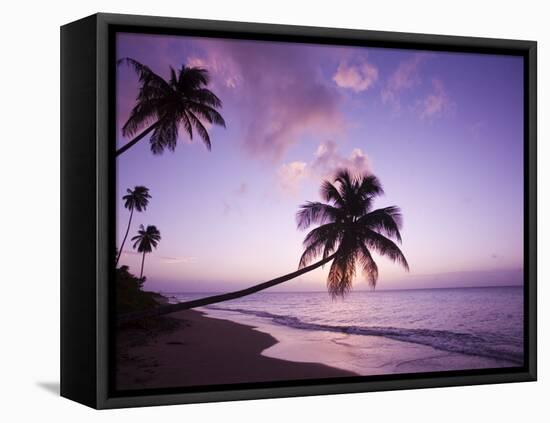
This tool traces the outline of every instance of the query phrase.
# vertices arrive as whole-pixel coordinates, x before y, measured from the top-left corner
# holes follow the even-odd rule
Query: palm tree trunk
[[[216,295],[181,303],[164,305],[153,309],[137,312],[132,312],[124,314],[118,317],[118,322],[123,323],[149,317],[153,317],[193,308],[235,299],[249,295],[266,289],[290,280],[324,265],[334,258],[335,254],[332,255],[318,262],[288,274],[254,286],[245,289],[224,294]]]
[[[143,277],[143,272],[145,256],[146,252],[144,251],[143,253],[141,266],[140,279],[144,278]]]
[[[116,151],[116,156],[118,156],[133,146],[147,135],[157,127],[160,123],[162,119],[159,119],[159,120],[150,126],[145,130],[138,135],[133,139]]]
[[[116,261],[115,266],[117,265],[121,256],[123,249],[123,247],[127,238],[129,231],[133,215],[134,209],[133,207],[132,207],[127,228],[127,229],[120,248],[119,251]]]

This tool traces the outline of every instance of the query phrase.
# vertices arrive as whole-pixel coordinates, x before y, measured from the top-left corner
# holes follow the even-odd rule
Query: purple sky
[[[295,213],[302,202],[319,200],[319,182],[343,166],[379,176],[386,193],[374,206],[400,205],[404,218],[402,249],[411,267],[410,273],[375,255],[380,271],[378,289],[521,284],[523,260],[523,65],[520,57],[229,40],[189,37],[119,34],[117,40],[117,58],[132,57],[167,78],[170,66],[192,65],[206,67],[212,76],[211,88],[222,100],[227,129],[211,127],[212,151],[208,152],[198,137],[191,144],[182,130],[176,152],[153,157],[146,138],[117,159],[118,198],[127,188],[145,184],[153,197],[146,212],[134,214],[132,234],[140,223],[157,225],[163,237],[159,247],[145,259],[146,288],[176,292],[226,291],[257,283],[296,270],[305,234],[295,228]],[[139,81],[131,68],[121,65],[117,71],[117,130],[119,147],[128,141],[119,131],[134,103]],[[323,290],[328,271],[325,267],[282,285],[281,290]],[[127,241],[121,262],[128,265],[138,274],[140,259]],[[126,229],[128,211],[118,202],[118,244]],[[369,285],[358,275],[354,289],[366,289]]]

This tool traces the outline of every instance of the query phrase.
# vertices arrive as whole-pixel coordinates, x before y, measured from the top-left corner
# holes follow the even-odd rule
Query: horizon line
[[[462,289],[476,289],[499,288],[515,288],[524,287],[524,283],[519,284],[509,285],[496,285],[474,286],[464,286],[442,287],[418,288],[399,288],[391,289],[393,288],[379,289],[362,289],[352,290],[349,294],[356,292],[372,292],[402,291],[431,290]],[[158,293],[165,294],[216,294],[225,293],[225,291],[170,291],[172,292],[164,291],[157,291]],[[266,292],[264,293],[283,294],[291,293],[296,294],[319,293],[327,293],[327,290],[298,291],[274,291]]]

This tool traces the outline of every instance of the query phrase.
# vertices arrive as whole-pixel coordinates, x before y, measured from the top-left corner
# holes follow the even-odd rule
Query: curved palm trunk
[[[118,156],[133,146],[151,132],[160,124],[161,120],[159,120],[153,124],[134,138],[134,139],[130,141],[126,144],[116,151],[116,156]]]
[[[143,277],[143,272],[145,256],[146,252],[144,251],[143,253],[141,266],[140,279],[144,278]]]
[[[123,247],[127,238],[131,224],[132,219],[134,210],[132,207],[129,220],[126,232],[124,237],[120,248],[118,254],[116,261],[115,266],[117,265],[121,256],[123,249]]]
[[[245,289],[224,294],[216,295],[190,301],[174,304],[163,305],[154,309],[138,312],[132,312],[121,315],[118,319],[119,324],[148,317],[153,317],[193,308],[235,299],[255,293],[290,280],[324,265],[333,259],[335,255],[334,254],[318,262],[288,274],[254,286]]]

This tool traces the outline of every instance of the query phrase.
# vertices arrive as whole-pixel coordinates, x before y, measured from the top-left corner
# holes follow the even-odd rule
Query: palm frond
[[[200,104],[212,107],[213,108],[222,108],[222,101],[210,90],[206,88],[198,88],[193,93],[193,97],[194,101]]]
[[[328,222],[334,222],[339,219],[341,212],[339,209],[330,205],[318,202],[306,202],[305,204],[301,205],[299,210],[296,215],[297,227],[301,230],[307,229],[310,226],[315,223],[321,225]]]
[[[162,154],[165,148],[167,148],[171,151],[174,151],[177,143],[178,133],[178,127],[177,122],[172,119],[169,119],[162,122],[153,132],[149,140],[152,153],[156,155]]]
[[[188,135],[190,140],[193,140],[193,127],[191,123],[191,121],[188,115],[188,112],[184,110],[181,114],[180,121],[182,123],[185,130]]]
[[[160,119],[159,112],[161,108],[160,106],[163,100],[173,92],[170,86],[165,80],[154,72],[147,66],[133,59],[127,57],[119,60],[117,64],[126,64],[132,67],[138,75],[140,86],[135,105],[131,112],[128,120],[123,126],[122,131],[124,136],[132,136],[142,127],[151,123],[155,120]]]
[[[169,84],[161,77],[154,72],[147,66],[134,59],[127,57],[117,60],[117,65],[126,64],[132,67],[138,75],[139,82],[152,88],[154,87],[159,88],[165,90],[170,90]]]
[[[333,202],[336,206],[343,207],[344,205],[344,201],[340,193],[336,187],[336,186],[326,179],[321,185],[320,193],[323,200],[327,202]]]
[[[176,72],[172,66],[170,66],[170,75],[169,84],[173,87],[177,87],[178,83],[178,77],[176,73]]]
[[[177,89],[186,93],[191,90],[195,90],[209,84],[210,80],[208,70],[198,67],[190,67],[182,66],[179,72]]]
[[[355,263],[357,254],[356,250],[352,248],[349,249],[341,244],[332,263],[327,279],[327,288],[330,294],[333,298],[338,297],[344,297],[351,289],[356,269]]]
[[[363,242],[367,248],[377,251],[380,255],[388,257],[391,260],[403,266],[409,272],[409,266],[404,255],[397,245],[393,241],[378,233],[367,228],[362,229]]]
[[[206,146],[209,151],[211,150],[211,143],[210,138],[208,132],[200,120],[193,112],[189,111],[188,110],[188,115],[191,122],[196,129],[199,135],[202,139]]]
[[[375,210],[365,215],[358,220],[358,224],[364,225],[373,230],[396,240],[400,243],[402,242],[400,233],[400,229],[402,226],[402,215],[398,206],[391,206]]]
[[[314,229],[307,234],[304,240],[303,244],[305,248],[299,263],[299,268],[306,267],[311,261],[322,253],[324,258],[328,257],[334,250],[338,239],[340,235],[340,232],[337,224],[333,223],[328,223]]]
[[[367,247],[362,243],[359,250],[359,262],[363,272],[364,277],[368,282],[371,287],[376,287],[376,283],[378,278],[378,267],[371,254]]]
[[[138,101],[131,111],[128,119],[122,127],[122,134],[125,136],[131,136],[138,132],[142,127],[147,126],[163,118],[160,114],[161,108],[159,105],[159,101],[151,100],[146,100],[144,101]]]
[[[364,175],[358,182],[358,195],[365,197],[370,197],[379,196],[384,193],[382,186],[379,180],[376,176],[372,175]]]
[[[195,113],[200,117],[204,119],[211,124],[215,124],[221,126],[225,128],[226,124],[224,119],[218,111],[208,105],[204,104],[192,100],[186,101],[186,107],[191,111]]]
[[[351,172],[347,169],[339,169],[336,173],[334,180],[338,185],[338,190],[342,198],[346,201],[346,197],[354,193],[354,186],[357,178],[351,174]]]

